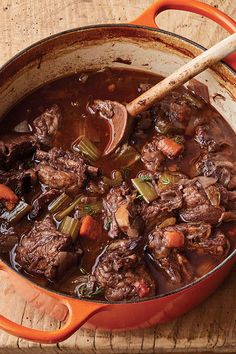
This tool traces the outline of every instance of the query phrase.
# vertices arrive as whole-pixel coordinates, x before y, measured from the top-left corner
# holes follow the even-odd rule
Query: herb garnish
[[[160,179],[161,179],[161,183],[165,185],[167,185],[171,183],[171,182],[170,178],[169,178],[165,176],[161,176]]]
[[[140,199],[140,200],[144,199],[142,195],[140,194],[138,194],[135,199]]]
[[[143,181],[150,181],[153,179],[149,176],[147,175],[144,175],[140,176],[140,179]]]
[[[92,206],[89,204],[88,204],[84,206],[84,210],[87,214],[91,215],[94,214],[94,210]]]
[[[103,293],[103,288],[99,287],[98,287],[94,290],[89,287],[87,283],[83,283],[76,287],[76,290],[78,294],[80,297],[84,297],[91,298],[98,295],[102,295]]]
[[[129,167],[125,167],[123,168],[124,178],[127,179],[128,179],[130,175],[131,170],[130,169]]]

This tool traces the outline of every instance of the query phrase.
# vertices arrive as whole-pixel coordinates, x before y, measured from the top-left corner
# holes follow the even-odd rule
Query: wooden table
[[[31,343],[14,337],[0,331],[0,354],[27,353],[82,353],[118,353],[122,354],[129,353],[158,353],[205,352],[236,353],[236,268],[232,273],[221,288],[206,302],[190,313],[169,324],[156,326],[148,329],[120,332],[81,329],[69,339],[62,343],[50,346]],[[40,39],[54,33],[78,26],[100,23],[125,22],[133,19],[152,3],[153,0],[29,0],[0,0],[0,65],[23,48]],[[225,36],[226,32],[209,20],[193,14],[169,12],[160,15],[158,19],[159,26],[192,39],[207,47]],[[32,308],[17,296],[5,277],[1,274],[0,305],[0,312],[12,319],[27,326],[46,329],[58,328],[61,324],[41,314]],[[212,5],[221,9],[236,19],[236,0],[204,0]]]

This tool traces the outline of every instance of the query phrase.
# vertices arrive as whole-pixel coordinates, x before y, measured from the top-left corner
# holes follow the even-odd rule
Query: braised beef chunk
[[[155,290],[155,286],[154,282],[149,275],[144,265],[140,263],[139,257],[137,254],[137,248],[138,244],[137,241],[120,239],[122,240],[113,241],[108,247],[100,259],[95,271],[95,276],[97,281],[104,289],[105,298],[109,301],[120,301],[138,297],[142,298],[154,294]]]
[[[148,236],[148,243],[147,247],[148,249],[151,253],[155,260],[168,256],[171,251],[171,249],[167,247],[163,229],[156,227]]]
[[[156,262],[160,269],[170,281],[171,281],[178,284],[186,284],[194,280],[194,272],[192,267],[186,256],[175,251],[174,251],[167,257],[165,257],[158,260]]]
[[[27,234],[22,236],[21,240],[16,249],[16,261],[22,268],[24,270],[32,274],[41,275],[51,280],[58,279],[65,275],[65,273],[75,267],[78,261],[78,255],[73,250],[73,246],[71,237],[63,234],[57,230],[50,216],[46,216],[43,221],[36,221],[31,231]]]
[[[161,211],[166,212],[170,212],[176,209],[178,209],[182,207],[183,199],[181,189],[183,188],[180,186],[175,186],[163,191],[160,195],[160,197]]]
[[[155,122],[156,129],[159,133],[163,134],[172,133],[183,133],[187,127],[191,117],[196,117],[198,110],[202,107],[202,103],[193,96],[186,92],[181,95],[181,92],[174,91],[164,98],[156,105],[151,109],[152,115]]]
[[[207,239],[201,238],[197,243],[197,240],[192,238],[187,243],[187,249],[192,250],[190,251],[195,251],[199,254],[208,254],[217,257],[221,258],[227,256],[230,248],[230,245],[228,240],[223,233],[219,230],[218,229],[211,237],[205,238]]]
[[[197,182],[194,182],[191,184],[186,185],[183,189],[183,195],[185,206],[185,207],[189,208],[193,208],[199,205],[204,205],[202,204],[208,203],[206,194],[205,194],[204,190],[201,185]]]
[[[147,249],[150,253],[156,265],[172,282],[179,283],[185,283],[193,279],[193,270],[189,261],[183,254],[179,253],[184,247],[185,243],[185,238],[183,234],[180,230],[177,230],[175,226],[171,226],[163,228],[156,228],[149,234],[148,239]]]
[[[112,118],[114,114],[113,107],[110,101],[107,100],[105,101],[97,99],[98,100],[94,100],[89,106],[89,109],[94,113],[99,112],[101,115],[102,116],[108,119],[110,119]]]
[[[228,240],[221,230],[212,231],[211,225],[206,223],[184,223],[176,226],[176,228],[182,232],[185,236],[185,245],[187,250],[195,252],[200,255],[204,254],[208,254],[213,256],[219,258],[227,256],[230,248],[230,245]]]
[[[160,192],[160,198],[148,204],[144,202],[141,203],[140,212],[141,216],[145,222],[147,229],[150,230],[154,225],[158,225],[160,223],[169,216],[171,216],[174,211],[181,208],[183,204],[183,199],[181,191],[182,187],[177,185],[176,186],[170,187]]]
[[[89,181],[86,186],[86,191],[89,193],[93,194],[104,195],[106,193],[106,189],[107,189],[103,182],[101,180],[96,183],[93,181]]]
[[[180,211],[180,216],[183,221],[188,222],[204,222],[212,224],[216,224],[220,222],[220,219],[223,212],[223,208],[217,208],[211,205],[203,204],[204,205],[199,205],[194,208],[184,209]]]
[[[173,241],[170,237],[171,234],[176,231],[175,227],[167,227],[162,229],[157,227],[149,234],[148,239],[147,250],[151,255],[155,265],[169,280],[175,283],[181,283],[185,284],[193,279],[194,273],[190,263],[184,255],[179,252],[183,249],[185,241],[183,234],[179,232],[180,237],[174,248],[175,244],[171,244],[170,241],[173,242]]]
[[[142,146],[145,141],[146,143],[147,137],[148,139],[150,129],[152,129],[153,123],[154,123],[151,114],[149,110],[138,115],[136,118],[134,130],[131,137],[131,141],[135,144],[135,146],[139,151]]]
[[[23,166],[19,166],[18,170],[13,169],[7,172],[5,171],[0,171],[0,183],[3,183],[8,186],[13,190],[14,190],[19,194],[30,191],[30,190],[32,186],[37,184],[38,180],[37,179],[37,175],[35,169],[33,168],[28,169],[27,167]]]
[[[179,214],[182,220],[186,222],[203,222],[213,224],[219,223],[221,216],[224,211],[224,207],[220,207],[220,199],[221,195],[219,190],[216,187],[210,186],[204,189],[199,181],[194,181],[184,187],[183,191],[184,205]]]
[[[37,144],[34,136],[30,134],[16,134],[12,135],[7,135],[3,137],[2,141],[0,141],[0,167],[10,169],[8,168],[18,160],[22,160],[29,156],[33,155],[33,153],[36,149]]]
[[[220,147],[220,145],[215,141],[213,137],[214,135],[212,131],[210,130],[210,126],[208,125],[203,125],[205,126],[200,126],[196,128],[196,132],[195,139],[201,146],[201,147],[205,148],[210,152],[214,152],[219,151]]]
[[[79,155],[69,151],[65,151],[61,149],[57,148],[52,148],[48,153],[37,149],[35,156],[36,160],[40,161],[38,168],[38,175],[40,182],[52,188],[63,190],[70,194],[76,194],[82,186],[86,178],[85,173],[86,169],[86,165],[83,160]]]
[[[61,111],[58,105],[53,105],[53,106],[47,109],[39,116],[33,121],[33,130],[34,134],[36,137],[38,142],[44,146],[49,146],[49,148],[52,144],[53,139],[58,131],[59,130],[62,118]]]
[[[163,162],[165,158],[163,154],[159,149],[159,140],[158,138],[154,138],[150,143],[146,143],[143,147],[141,154],[142,154],[142,160],[147,170],[154,172],[156,172],[160,170],[161,165]]]
[[[226,187],[230,184],[231,180],[233,180],[236,174],[236,167],[235,163],[232,162],[221,154],[207,154],[202,157],[201,161],[199,161],[198,166],[199,174],[204,174],[202,175],[210,177],[209,176],[213,177],[217,179],[219,183]],[[235,186],[231,184],[231,188]]]
[[[108,228],[108,237],[115,238],[119,236],[123,233],[127,234],[130,237],[138,237],[140,231],[142,227],[142,223],[139,218],[137,211],[134,204],[133,198],[130,194],[130,190],[125,183],[119,187],[111,188],[107,195],[103,200],[104,214],[104,226]]]
[[[115,102],[119,102],[123,110],[128,103],[162,79],[151,73],[119,68],[104,68],[95,72],[76,73],[71,76],[59,79],[40,88],[14,107],[4,119],[0,119],[0,257],[9,262],[15,270],[21,272],[38,283],[45,282],[47,287],[81,298],[114,301],[134,301],[152,296],[165,294],[189,284],[218,266],[236,248],[236,158],[235,133],[214,108],[210,106],[208,88],[194,79],[188,83],[189,90],[183,87],[174,90],[151,107],[130,120],[130,134],[124,137],[121,145],[109,155],[103,154],[116,134],[117,112]]]

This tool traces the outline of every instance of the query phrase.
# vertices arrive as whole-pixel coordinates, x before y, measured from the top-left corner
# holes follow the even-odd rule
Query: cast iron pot
[[[148,70],[166,76],[205,49],[197,44],[175,34],[158,29],[155,22],[155,16],[162,11],[168,9],[183,10],[194,12],[210,18],[218,23],[231,33],[236,32],[236,23],[222,12],[208,5],[192,0],[158,0],[137,19],[130,24],[99,25],[73,29],[47,38],[26,49],[13,58],[0,69],[0,117],[4,115],[16,102],[36,88],[59,77],[89,69],[96,70],[106,66],[124,67],[131,66],[135,68]],[[35,284],[9,267],[4,261],[0,260],[0,268],[10,277],[18,292],[31,303],[42,311],[66,323],[62,328],[52,331],[42,331],[24,327],[0,315],[0,328],[16,336],[41,343],[53,343],[65,340],[84,324],[106,329],[122,329],[146,327],[155,324],[169,321],[187,312],[209,296],[222,282],[232,267],[236,259],[236,249],[221,264],[208,274],[191,284],[167,294],[145,300],[111,303],[103,301],[83,300],[64,295],[58,292],[48,290]],[[236,112],[236,90],[235,79],[236,59],[234,55],[226,60],[227,64],[220,63],[209,70],[198,76],[198,80],[206,84],[209,89],[211,103],[225,118],[236,132],[236,124],[235,120]]]

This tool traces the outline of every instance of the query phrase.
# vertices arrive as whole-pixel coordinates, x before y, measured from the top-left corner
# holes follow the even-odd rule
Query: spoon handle
[[[133,117],[149,108],[163,97],[174,89],[182,85],[195,76],[219,61],[236,50],[236,32],[230,36],[226,38],[190,61],[172,74],[132,101],[127,104],[126,108],[129,114]]]

